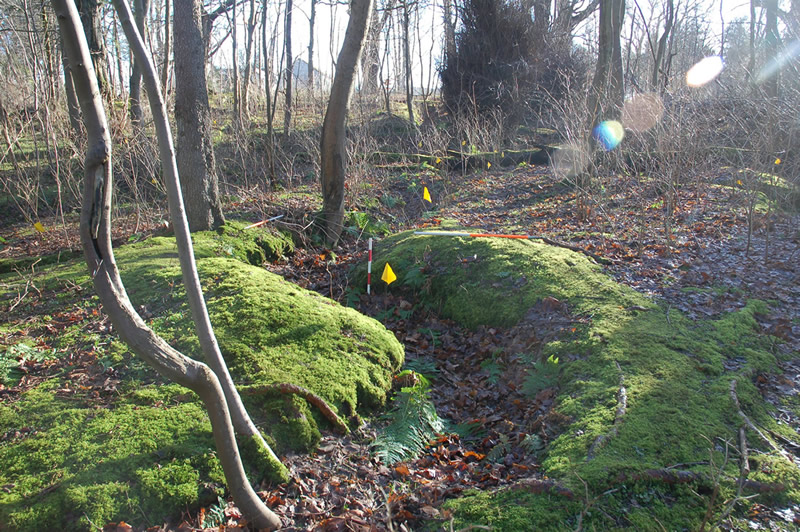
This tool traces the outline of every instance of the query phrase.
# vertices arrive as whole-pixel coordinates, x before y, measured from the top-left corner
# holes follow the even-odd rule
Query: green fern
[[[213,528],[220,527],[225,524],[226,520],[225,510],[227,507],[227,502],[218,496],[218,504],[210,507],[208,511],[204,516],[201,526],[205,528]]]
[[[414,359],[407,359],[403,367],[404,369],[411,370],[430,379],[436,376],[439,372],[435,362],[429,358],[418,358]]]
[[[527,376],[522,388],[524,394],[533,397],[542,390],[556,385],[560,371],[559,359],[552,354],[546,361],[534,364],[532,369]]]
[[[437,435],[443,433],[446,429],[446,423],[437,413],[435,407],[429,398],[430,383],[421,375],[419,383],[413,387],[403,389],[393,398],[394,406],[387,416],[390,422],[387,426],[380,431],[371,447],[374,454],[383,462],[389,464],[411,459],[421,453]]]

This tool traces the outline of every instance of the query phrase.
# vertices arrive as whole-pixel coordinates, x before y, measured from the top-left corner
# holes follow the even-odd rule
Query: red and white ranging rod
[[[372,253],[373,249],[372,248],[373,242],[372,238],[368,238],[368,252],[369,250],[368,259],[368,267],[367,290],[367,295],[370,295],[371,283],[371,275],[372,257]]]

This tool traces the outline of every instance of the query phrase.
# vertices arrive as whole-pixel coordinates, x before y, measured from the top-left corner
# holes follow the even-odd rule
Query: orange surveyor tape
[[[520,239],[540,239],[545,238],[540,236],[504,234],[484,233],[472,233],[452,231],[415,231],[414,235],[441,236],[450,236],[471,237],[476,238],[480,237],[487,238],[497,238]]]

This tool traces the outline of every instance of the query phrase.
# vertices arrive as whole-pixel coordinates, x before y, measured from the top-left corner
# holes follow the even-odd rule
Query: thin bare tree
[[[249,111],[249,92],[251,73],[253,46],[256,24],[256,7],[255,0],[250,0],[250,6],[249,15],[247,23],[247,34],[244,71],[242,82],[241,98],[242,102],[241,107],[241,111],[243,118],[249,121],[250,114]]]
[[[286,7],[284,33],[285,67],[285,93],[284,116],[284,130],[283,134],[285,139],[289,137],[292,116],[293,98],[293,92],[292,88],[293,74],[292,35],[292,22],[293,0],[286,0]]]
[[[113,192],[111,165],[112,145],[102,99],[84,35],[79,29],[78,14],[71,0],[51,0],[58,18],[63,40],[72,68],[76,90],[81,106],[89,142],[84,167],[85,177],[80,229],[84,252],[95,288],[120,337],[139,355],[165,376],[191,389],[199,395],[207,408],[220,459],[229,487],[237,505],[255,526],[272,530],[280,527],[280,520],[261,501],[248,482],[238,453],[230,407],[231,403],[225,393],[216,372],[207,366],[176,351],[146,325],[129,300],[117,268],[111,242],[111,197]],[[165,108],[156,79],[155,70],[147,57],[142,41],[131,21],[130,9],[123,0],[115,0],[130,45],[142,65],[156,125],[175,229],[184,281],[201,342],[217,345],[209,323],[200,328],[197,312],[197,296],[204,309],[177,175],[177,170]]]

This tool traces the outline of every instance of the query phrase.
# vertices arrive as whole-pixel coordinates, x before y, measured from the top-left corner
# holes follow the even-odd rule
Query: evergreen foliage
[[[467,0],[461,13],[461,29],[456,36],[456,51],[454,55],[445,57],[440,75],[444,102],[453,112],[482,115],[499,110],[505,120],[519,120],[548,98],[560,99],[566,92],[566,80],[572,77],[575,84],[577,71],[574,59],[560,48],[535,38],[531,14],[519,0]]]

